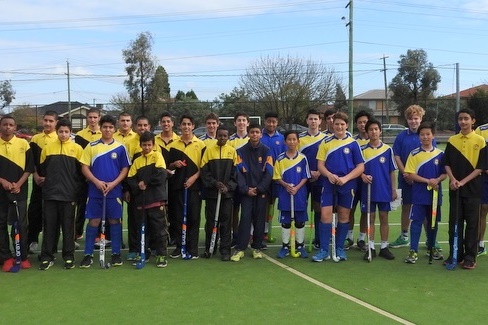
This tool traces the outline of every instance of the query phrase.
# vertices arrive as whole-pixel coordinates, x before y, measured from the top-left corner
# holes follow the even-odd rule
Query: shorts
[[[354,187],[348,186],[347,185],[341,186],[336,186],[335,194],[336,196],[334,204],[333,189],[335,185],[324,185],[321,198],[321,207],[337,205],[351,210],[355,195]]]
[[[306,223],[308,220],[308,216],[307,211],[295,211],[295,222],[302,223]],[[279,222],[283,224],[291,223],[291,211],[280,211],[280,215]]]
[[[103,212],[103,198],[88,198],[87,201],[85,213],[85,219],[101,219]],[[122,202],[120,198],[106,198],[106,204],[105,219],[122,219]]]
[[[397,188],[402,189],[402,204],[412,204],[412,185],[410,185],[404,181],[403,182],[403,178],[401,182],[400,180]]]
[[[375,213],[377,207],[378,211],[391,211],[391,203],[389,202],[371,202],[370,209],[369,213]],[[365,202],[361,204],[361,212],[366,213],[367,213],[367,203]]]
[[[309,193],[311,193],[311,196],[312,202],[320,202],[321,200],[322,190],[322,186],[320,186],[316,185],[316,182],[312,183],[308,183],[308,185],[307,185]]]
[[[421,205],[413,204],[410,211],[410,217],[409,215],[410,220],[422,221],[422,222],[428,218],[431,218],[432,214],[432,206],[430,205]],[[437,211],[437,221],[438,223],[441,219],[441,206],[438,206]]]

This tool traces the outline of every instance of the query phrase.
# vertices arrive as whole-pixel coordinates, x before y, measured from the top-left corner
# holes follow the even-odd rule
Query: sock
[[[359,236],[358,241],[364,241],[366,236],[366,233],[364,233],[360,232]]]
[[[388,241],[381,241],[381,247],[379,248],[383,249],[388,247]]]
[[[330,223],[324,223],[320,222],[319,226],[319,230],[320,236],[319,234],[320,244],[320,249],[322,250],[329,251],[329,245],[331,236],[332,228],[332,224]]]
[[[353,230],[349,230],[347,234],[347,238],[351,240],[352,241],[354,241],[354,232]]]
[[[411,238],[410,243],[410,249],[415,251],[418,252],[419,242],[422,229],[422,226],[423,222],[421,221],[416,220],[412,220],[410,227],[410,234]]]
[[[94,250],[95,239],[98,233],[98,226],[94,227],[89,224],[87,224],[86,229],[86,234],[85,247],[84,254],[87,255],[92,255]]]
[[[110,230],[112,245],[112,254],[120,254],[121,248],[121,233],[122,229],[121,227],[121,223],[117,223],[115,224],[111,224]]]
[[[480,247],[484,248],[485,246],[485,244],[483,240],[481,241],[479,241],[479,247]]]
[[[301,243],[302,247],[305,239],[305,227],[301,227],[303,228],[297,228],[296,231],[296,239],[297,243]]]
[[[409,236],[408,234],[408,230],[402,230],[402,232],[401,236],[402,236],[404,240],[408,240]]]
[[[269,223],[267,220],[265,223],[265,230],[264,231],[265,235],[267,235],[269,231]]]
[[[369,248],[370,246],[373,251],[375,249],[375,245],[374,240],[370,240],[368,246],[369,244]]]
[[[282,241],[283,245],[289,245],[290,239],[290,235],[291,229],[289,228],[287,229],[282,227]]]
[[[340,221],[337,226],[337,233],[336,248],[340,248],[343,249],[345,241],[349,227],[349,222],[344,223],[340,223]]]

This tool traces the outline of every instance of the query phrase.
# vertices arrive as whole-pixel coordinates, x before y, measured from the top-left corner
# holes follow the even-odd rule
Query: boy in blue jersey
[[[280,222],[282,226],[282,247],[278,254],[278,258],[283,258],[289,255],[290,245],[291,213],[291,195],[294,195],[294,213],[296,232],[296,247],[302,258],[309,257],[304,248],[305,224],[308,219],[307,212],[307,200],[308,192],[306,186],[307,181],[311,178],[310,172],[308,166],[307,158],[297,150],[299,140],[297,131],[287,131],[284,135],[286,145],[288,149],[277,157],[274,167],[274,172],[273,179],[280,185],[278,188],[278,208],[280,211]]]
[[[321,221],[319,226],[320,240],[320,249],[318,253],[312,257],[313,261],[319,262],[329,258],[329,253],[328,249],[331,236],[332,226],[331,224],[334,205],[336,207],[338,218],[336,247],[337,255],[340,260],[347,260],[344,245],[349,227],[349,214],[354,198],[354,191],[356,187],[356,179],[364,172],[364,161],[359,145],[347,132],[348,122],[348,118],[345,113],[339,112],[334,115],[334,135],[327,138],[322,142],[317,153],[318,169],[325,178],[323,184],[323,188],[321,200]]]
[[[433,146],[434,132],[434,127],[431,123],[425,122],[420,125],[418,129],[418,133],[421,143],[420,147],[412,151],[408,157],[405,167],[405,172],[409,174],[409,178],[413,180],[412,191],[412,195],[415,199],[410,212],[410,250],[408,255],[405,259],[405,263],[414,264],[418,258],[418,252],[419,242],[422,226],[427,220],[427,236],[430,243],[435,243],[437,231],[437,223],[432,231],[432,207],[433,201],[432,190],[438,190],[437,221],[441,219],[442,190],[441,183],[447,176],[444,166],[441,162],[444,152]],[[439,250],[434,248],[432,256],[435,260],[444,259]]]
[[[390,202],[397,198],[395,177],[394,173],[397,168],[394,159],[393,151],[389,145],[383,143],[380,139],[381,133],[381,125],[379,121],[370,119],[366,124],[365,128],[369,137],[369,142],[361,147],[365,163],[365,169],[361,177],[361,212],[362,210],[361,220],[366,220],[368,193],[368,185],[371,185],[370,194],[370,235],[368,244],[372,251],[371,256],[376,258],[376,253],[374,241],[375,235],[375,217],[376,207],[379,211],[381,243],[379,255],[389,261],[395,258],[388,248],[388,237],[389,233],[388,214],[391,209]],[[368,260],[369,256],[367,252],[363,259]]]
[[[120,254],[122,236],[120,220],[122,216],[122,182],[128,173],[130,163],[127,151],[124,145],[114,140],[113,135],[115,131],[116,119],[110,115],[106,115],[101,118],[99,122],[102,136],[99,140],[89,143],[84,150],[80,161],[82,165],[82,172],[88,182],[88,196],[85,216],[89,221],[86,228],[86,237],[84,257],[80,264],[80,268],[89,268],[93,262],[93,255],[94,245],[102,215],[104,212],[111,226],[110,229],[112,244],[112,266],[118,266],[122,265],[122,260]],[[106,200],[106,209],[103,211],[103,206],[104,196]]]

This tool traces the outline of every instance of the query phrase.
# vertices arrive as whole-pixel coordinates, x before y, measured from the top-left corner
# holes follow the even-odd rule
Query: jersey
[[[360,137],[360,134],[358,134],[353,137],[353,139],[357,141],[361,148],[364,144],[365,145],[369,143],[369,138],[366,138],[364,139]]]
[[[262,131],[262,135],[261,142],[269,148],[273,161],[276,161],[277,157],[286,150],[285,142],[284,137],[280,132],[276,131],[271,135],[268,134],[264,128]]]
[[[80,162],[84,165],[88,165],[92,173],[97,179],[107,182],[112,182],[118,177],[122,169],[130,166],[130,161],[125,146],[114,139],[106,145],[101,139],[88,144],[84,150]],[[88,197],[98,198],[102,198],[103,194],[92,182],[88,182]],[[121,198],[122,194],[122,181],[118,185],[107,194],[107,198]]]
[[[228,143],[232,146],[237,150],[239,149],[246,144],[249,140],[249,138],[247,134],[245,136],[241,137],[238,136],[237,133],[233,133],[235,134],[231,135],[228,141]]]
[[[446,173],[444,165],[441,163],[444,153],[441,149],[434,148],[430,151],[425,151],[420,147],[413,150],[408,157],[405,167],[405,172],[408,173],[415,174],[428,179],[437,178],[442,174]],[[432,191],[427,189],[427,185],[423,183],[414,182],[412,186],[412,197],[415,198],[414,204],[421,205],[432,205]],[[438,205],[442,205],[442,188],[439,182],[438,197]]]
[[[172,132],[172,135],[168,142],[167,142],[161,137],[162,133],[159,135],[155,137],[155,143],[158,151],[161,152],[166,162],[168,162],[169,156],[169,147],[171,143],[179,139],[179,136],[174,132]]]
[[[81,130],[77,132],[75,138],[75,142],[82,146],[82,148],[85,148],[88,144],[101,138],[102,134],[100,130],[94,131],[93,131],[88,127],[86,128]]]
[[[49,144],[54,142],[58,139],[56,131],[55,131],[48,133],[42,132],[33,136],[29,144],[32,151],[33,156],[36,169],[36,171],[39,170],[40,166],[39,167],[40,161],[41,151]]]
[[[368,143],[361,147],[362,152],[365,162],[365,167],[364,174],[372,176],[373,180],[371,187],[371,202],[392,202],[392,191],[391,172],[395,171],[397,168],[394,158],[393,151],[390,146],[381,142],[379,146],[375,148]],[[361,181],[361,202],[367,202],[367,184]]]
[[[165,162],[168,166],[172,163],[178,160],[184,161],[186,164],[185,168],[175,168],[175,174],[169,179],[173,190],[183,190],[185,181],[191,176],[197,173],[200,169],[202,157],[205,149],[205,143],[193,135],[192,141],[186,143],[180,138],[172,142],[169,146],[168,160]],[[200,181],[199,179],[188,189],[193,190],[200,190]]]
[[[209,147],[216,144],[217,143],[217,139],[210,136],[206,133],[198,138],[204,142],[206,147]]]
[[[138,134],[132,130],[128,130],[130,131],[126,134],[125,135],[120,132],[120,130],[118,130],[118,131],[114,133],[113,138],[117,141],[125,145],[127,149],[127,144]]]
[[[325,136],[326,138],[325,133],[319,132],[315,135],[311,135],[307,130],[299,134],[299,140],[298,149],[301,153],[305,155],[308,161],[310,171],[318,171],[317,164],[317,154],[320,143],[324,140]]]
[[[297,185],[304,179],[310,179],[311,177],[307,159],[304,154],[297,152],[293,158],[289,158],[285,152],[284,152],[278,156],[278,157],[274,164],[273,180],[282,180],[287,183]],[[306,186],[302,186],[297,192],[294,197],[294,211],[307,211],[307,200],[308,192]],[[278,188],[278,209],[281,211],[291,211],[291,196],[281,184]]]

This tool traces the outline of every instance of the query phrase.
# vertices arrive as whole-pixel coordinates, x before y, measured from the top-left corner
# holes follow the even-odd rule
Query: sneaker
[[[177,248],[179,247],[175,248],[171,254],[170,253],[170,257],[175,259],[180,257],[181,255],[181,248]]]
[[[320,250],[320,242],[318,240],[314,240],[313,243],[313,248],[316,250]]]
[[[410,250],[409,253],[409,254],[405,259],[405,263],[411,264],[415,264],[418,258],[418,254],[414,250]]]
[[[137,254],[135,259],[131,262],[132,266],[136,266],[142,259],[140,255]],[[145,262],[146,264],[149,260],[149,257],[146,253],[145,258]]]
[[[485,247],[478,247],[477,257],[478,256],[487,255],[487,251]]]
[[[341,261],[345,261],[347,260],[347,256],[345,251],[344,248],[337,248],[336,251],[336,255]]]
[[[323,262],[321,261],[326,260],[330,259],[330,256],[328,251],[326,250],[320,249],[318,253],[316,255],[312,256],[312,261],[317,262]]]
[[[389,247],[385,247],[385,248],[380,249],[379,256],[384,258],[388,260],[393,260],[395,257],[388,248]]]
[[[191,257],[190,258],[191,260],[195,260],[199,259],[199,255],[197,254],[194,255],[190,254]]]
[[[237,262],[244,257],[244,251],[242,251],[236,250],[233,255],[232,255],[230,259],[231,259],[231,261]]]
[[[263,241],[262,245],[261,246],[260,250],[267,250],[268,248],[265,242]]]
[[[48,270],[52,265],[53,267],[54,263],[53,261],[42,261],[39,267],[39,270]]]
[[[80,249],[80,244],[79,243],[75,241],[74,244],[75,250]]]
[[[129,252],[126,257],[126,260],[129,261],[133,261],[137,259],[138,255],[136,252]]]
[[[352,239],[348,238],[346,238],[344,245],[344,249],[347,250],[348,250],[354,245],[354,241]]]
[[[302,244],[302,246],[298,246],[296,251],[300,253],[300,257],[303,258],[308,258],[308,252],[307,254],[306,250]]]
[[[84,238],[83,234],[76,234],[75,239],[76,240],[80,240]]]
[[[64,269],[73,269],[75,266],[74,261],[72,260],[66,260],[64,265]]]
[[[372,259],[377,257],[376,250],[374,249],[371,250],[371,255]],[[366,252],[363,258],[364,260],[368,261],[369,259],[368,252]],[[381,253],[380,251],[380,255],[381,257]]]
[[[226,253],[225,253],[221,255],[221,260],[224,261],[230,261],[231,259],[231,258],[230,254]]]
[[[204,253],[202,255],[203,259],[204,258],[208,259],[213,255],[208,252],[208,251],[204,251]]]
[[[277,257],[283,259],[281,258],[286,258],[284,257],[289,256],[289,247],[287,246],[282,246],[282,247],[279,252],[278,251]]]
[[[434,248],[432,254],[432,258],[435,260],[442,260],[444,258],[442,254],[439,250]],[[426,256],[430,257],[430,252],[428,252],[427,251]]]
[[[440,245],[436,240],[435,242],[434,249],[436,249],[441,252],[442,252],[442,249]],[[426,248],[429,249],[428,242],[428,240],[426,240],[425,243]]]
[[[30,242],[29,248],[29,252],[30,254],[34,254],[34,252],[38,250],[38,242],[32,242],[31,244]]]
[[[409,238],[405,239],[401,234],[395,241],[389,244],[389,247],[392,248],[396,248],[405,247],[409,246],[410,243],[408,239]]]
[[[10,270],[13,266],[15,262],[15,259],[11,258],[6,260],[5,260],[2,267],[2,271],[5,272],[10,272]]]
[[[89,268],[93,263],[93,256],[91,255],[85,255],[83,259],[80,264],[80,268]]]
[[[31,268],[31,264],[29,260],[27,259],[22,261],[21,262],[21,269],[29,269]]]
[[[474,261],[468,260],[464,260],[463,264],[462,265],[463,268],[466,269],[474,269],[476,267],[476,263]]]
[[[158,268],[162,268],[166,267],[168,263],[166,257],[167,256],[157,256],[156,259],[156,265]]]
[[[366,244],[364,240],[359,240],[358,239],[357,244],[358,249],[359,249],[364,252],[368,249],[367,248]]]
[[[120,254],[112,254],[111,257],[111,262],[112,266],[119,266],[123,265],[123,262]]]
[[[254,259],[262,259],[263,257],[261,250],[257,249],[253,249],[252,254]]]

